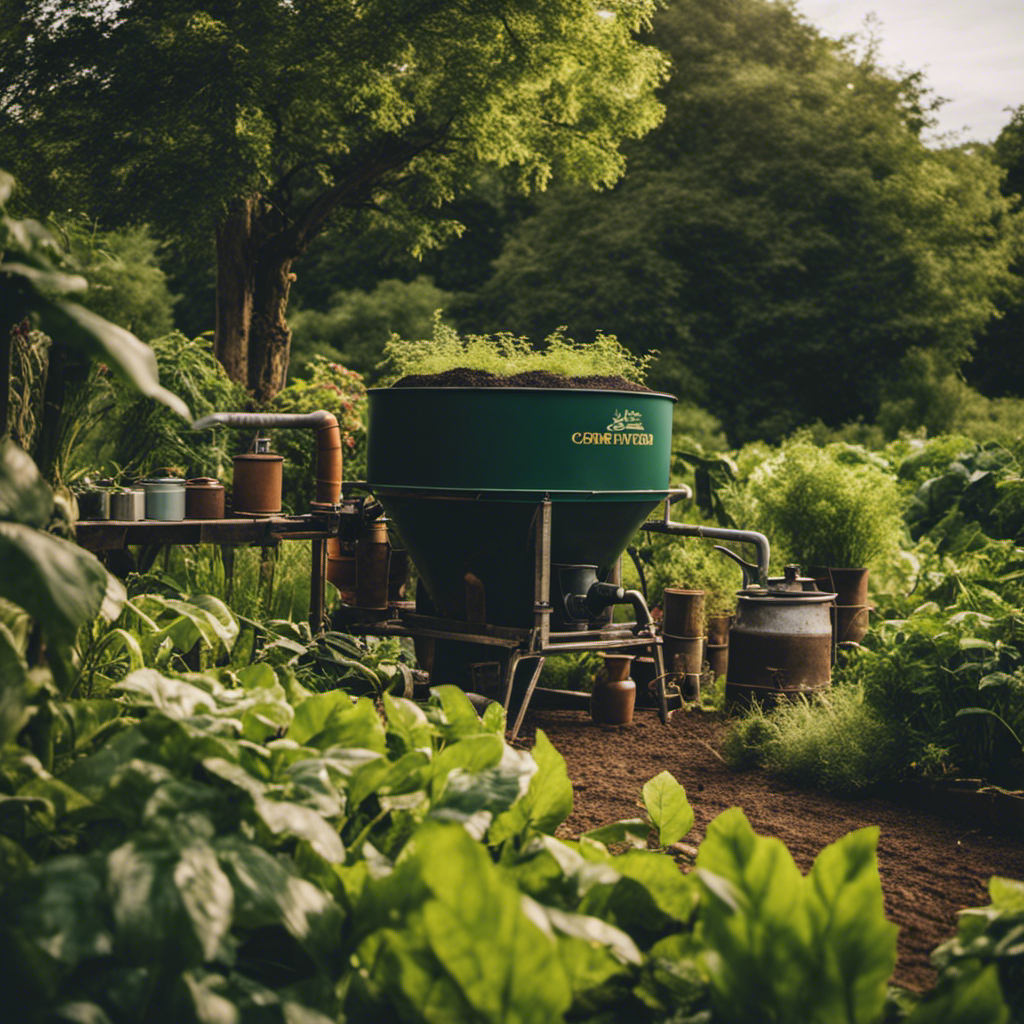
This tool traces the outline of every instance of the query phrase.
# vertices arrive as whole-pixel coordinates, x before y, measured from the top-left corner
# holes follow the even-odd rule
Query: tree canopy
[[[637,348],[658,347],[666,354],[662,383],[709,402],[737,438],[781,433],[814,417],[835,425],[877,408],[881,385],[899,372],[903,354],[917,346],[933,350],[951,369],[963,361],[1012,279],[1013,215],[999,188],[1000,170],[984,155],[967,149],[929,150],[920,139],[932,102],[920,76],[884,74],[870,51],[856,54],[851,43],[826,40],[799,16],[794,5],[763,0],[675,0],[656,19],[651,41],[671,55],[674,72],[660,94],[667,108],[662,126],[629,148],[630,173],[614,190],[596,195],[564,189],[546,198],[509,239],[490,281],[461,310],[464,325],[477,329],[505,328],[538,336],[563,323],[578,337],[604,329]]]
[[[652,129],[662,113],[653,91],[665,71],[663,55],[634,38],[653,12],[653,0],[611,0],[599,7],[589,0],[480,0],[470,5],[444,0],[197,0],[169,5],[159,0],[22,0],[0,22],[0,58],[9,75],[0,87],[0,144],[37,202],[56,209],[78,204],[108,225],[147,220],[161,236],[188,242],[216,235],[218,251],[217,352],[231,373],[264,399],[283,386],[290,339],[285,318],[292,266],[329,222],[350,230],[381,219],[414,250],[440,243],[460,230],[445,206],[485,164],[514,167],[518,188],[544,188],[553,178],[609,186],[624,170],[619,143]]]

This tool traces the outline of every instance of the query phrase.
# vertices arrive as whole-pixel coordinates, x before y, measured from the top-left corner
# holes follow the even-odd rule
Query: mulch
[[[957,803],[941,814],[909,793],[848,799],[805,791],[777,781],[758,770],[732,771],[716,751],[726,725],[721,714],[701,711],[678,711],[663,726],[653,710],[637,710],[631,727],[596,726],[584,711],[529,711],[519,739],[528,747],[539,726],[565,758],[574,789],[576,809],[558,833],[567,839],[621,818],[636,817],[642,783],[667,769],[684,786],[695,813],[695,826],[674,854],[684,872],[692,863],[692,848],[700,845],[710,821],[728,807],[741,806],[757,834],[781,838],[804,873],[824,846],[863,826],[879,826],[878,860],[888,917],[899,926],[898,957],[893,983],[918,991],[929,989],[937,976],[929,960],[930,951],[955,933],[957,910],[989,903],[986,885],[991,874],[1024,879],[1024,845],[1008,820],[1004,829],[989,816],[974,816],[967,805]]]

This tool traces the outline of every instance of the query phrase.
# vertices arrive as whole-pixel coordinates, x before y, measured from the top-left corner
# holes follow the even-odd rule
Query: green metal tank
[[[538,503],[548,496],[552,502],[551,564],[596,566],[599,578],[604,580],[641,524],[668,493],[673,397],[662,393],[596,389],[427,387],[375,389],[369,391],[367,482],[384,507],[411,556],[434,607],[443,617],[517,627],[532,626],[534,574],[532,531]]]

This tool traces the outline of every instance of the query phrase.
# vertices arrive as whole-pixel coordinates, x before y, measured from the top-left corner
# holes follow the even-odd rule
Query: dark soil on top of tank
[[[650,389],[620,376],[608,376],[596,375],[571,377],[542,370],[528,371],[506,376],[495,374],[485,370],[462,368],[454,368],[437,374],[411,374],[400,378],[392,387],[445,387],[583,389],[641,392],[650,392]]]
[[[655,711],[637,709],[631,727],[596,726],[585,712],[529,710],[516,745],[531,746],[538,726],[565,759],[574,790],[575,810],[556,834],[569,838],[619,819],[637,817],[642,784],[666,769],[684,786],[696,816],[692,832],[669,851],[683,872],[692,870],[696,850],[713,818],[731,806],[742,808],[756,833],[782,839],[805,874],[821,849],[849,832],[867,826],[879,827],[878,861],[887,917],[899,926],[897,963],[893,983],[921,992],[932,987],[937,977],[928,953],[955,933],[958,910],[988,904],[987,881],[993,875],[1024,879],[1024,845],[1017,833],[965,811],[949,809],[941,815],[902,794],[851,799],[809,792],[778,781],[759,770],[736,771],[728,768],[717,751],[727,722],[720,713],[678,711],[662,726]]]

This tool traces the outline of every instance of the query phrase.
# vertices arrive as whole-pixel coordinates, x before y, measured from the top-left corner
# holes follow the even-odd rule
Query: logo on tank
[[[619,446],[624,445],[649,446],[654,444],[654,434],[645,431],[642,420],[642,414],[638,411],[626,409],[621,411],[616,409],[611,421],[603,431],[582,431],[572,434],[572,443],[580,445],[600,445]]]

